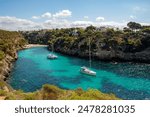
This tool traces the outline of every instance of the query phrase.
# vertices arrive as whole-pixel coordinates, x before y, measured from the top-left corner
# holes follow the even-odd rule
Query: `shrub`
[[[0,81],[0,89],[2,89],[5,85],[3,81]]]
[[[32,92],[34,93],[29,93],[25,94],[24,99],[25,100],[36,100],[38,96],[37,97],[36,93]]]
[[[0,50],[0,60],[1,60],[5,57],[5,53],[4,52]]]
[[[5,96],[6,95],[6,91],[2,90],[0,90],[0,96]]]
[[[59,96],[63,91],[57,87],[53,85],[51,85],[45,84],[42,89],[42,93],[43,99],[58,99]]]

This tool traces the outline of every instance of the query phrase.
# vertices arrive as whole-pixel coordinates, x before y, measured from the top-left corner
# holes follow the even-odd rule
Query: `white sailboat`
[[[53,55],[54,48],[52,43],[52,53],[50,54],[48,54],[47,58],[50,59],[57,59],[59,57],[57,56],[54,54]]]
[[[59,57],[53,54],[50,54],[46,57],[49,59],[57,59]]]
[[[81,66],[80,72],[88,75],[95,76],[96,76],[96,72],[91,70],[88,68],[84,66],[82,68]]]
[[[84,66],[80,68],[80,71],[81,73],[93,76],[96,76],[96,72],[91,70],[92,69],[87,68],[87,67]],[[90,38],[89,40],[89,64],[90,68],[91,68],[91,51]]]

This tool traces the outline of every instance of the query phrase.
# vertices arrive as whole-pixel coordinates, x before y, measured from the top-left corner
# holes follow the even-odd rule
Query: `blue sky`
[[[20,19],[35,23],[40,23],[37,25],[44,25],[41,23],[48,22],[48,20],[54,29],[56,27],[52,24],[55,22],[55,26],[56,25],[58,21],[73,23],[82,24],[82,25],[87,24],[98,22],[104,24],[111,22],[110,24],[117,23],[127,22],[130,21],[134,21],[142,23],[150,23],[150,0],[0,0],[0,16],[3,19],[0,18],[0,28],[6,28],[7,26],[5,27],[6,24],[10,24],[12,22],[9,22],[3,23],[5,18],[11,20],[11,16],[13,21],[15,20],[19,20]],[[44,13],[45,15],[47,17],[44,17]],[[56,17],[54,19],[54,16],[58,16]],[[17,19],[13,19],[14,17]],[[64,14],[65,16],[62,15]],[[63,25],[62,23],[61,26]]]

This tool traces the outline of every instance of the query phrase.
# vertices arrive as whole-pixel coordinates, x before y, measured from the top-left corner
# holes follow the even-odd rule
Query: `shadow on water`
[[[90,78],[86,78],[85,76],[80,77],[82,76],[73,77],[75,76],[65,77],[63,75],[63,78],[58,76],[57,77],[50,74],[54,73],[58,73],[58,74],[62,72],[63,73],[67,72],[67,70],[43,70],[40,68],[39,67],[37,63],[30,59],[26,58],[19,58],[17,62],[17,63],[14,64],[13,72],[11,72],[9,81],[8,82],[12,85],[14,89],[21,89],[27,92],[35,91],[41,88],[43,84],[50,84],[55,85],[61,88],[66,88],[61,85],[60,86],[60,82],[64,82],[68,83],[77,84],[81,83],[83,80],[84,78],[85,80],[90,82]],[[66,89],[68,89],[67,87]]]
[[[95,88],[107,93],[113,93],[119,97],[123,99],[150,99],[150,91],[148,87],[149,87],[150,83],[150,65],[148,64],[123,63],[117,63],[117,64],[98,61],[92,61],[92,68],[97,72],[97,76],[95,77],[91,77],[80,73],[79,70],[81,66],[89,66],[89,61],[87,60],[82,59],[68,56],[56,53],[57,54],[59,58],[56,60],[47,60],[47,54],[51,53],[44,47],[39,47],[37,48],[32,48],[25,50],[20,51],[18,55],[19,56],[18,60],[14,63],[14,67],[10,75],[9,84],[15,89],[21,89],[27,92],[35,91],[41,88],[43,84],[52,84],[64,89],[71,89],[82,88],[85,90],[89,88]],[[132,85],[131,81],[135,81],[133,82],[138,86],[136,87],[132,87]],[[123,85],[125,81],[130,84],[126,85]],[[146,89],[145,87],[145,83],[148,83]],[[143,84],[139,82],[143,81],[144,84]],[[133,90],[129,90],[130,88],[135,89]],[[142,86],[137,85],[140,83]],[[129,88],[127,87],[130,86]]]
[[[106,93],[112,93],[116,95],[117,97],[127,100],[141,100],[150,99],[150,92],[148,93],[147,91],[139,90],[129,90],[119,85],[117,85],[113,83],[106,79],[106,80],[103,81],[102,89],[99,89]]]
[[[102,70],[114,73],[123,77],[129,77],[138,78],[142,78],[149,79],[150,81],[150,64],[138,63],[132,63],[128,62],[124,63],[118,63],[108,62],[96,61],[92,61],[92,68],[99,70]],[[87,60],[75,58],[71,58],[69,61],[71,65],[72,64],[78,66],[87,66],[88,68],[89,64],[89,61]]]

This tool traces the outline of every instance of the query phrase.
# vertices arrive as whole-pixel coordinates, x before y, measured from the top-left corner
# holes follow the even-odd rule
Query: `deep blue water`
[[[37,90],[41,88],[43,84],[52,84],[64,89],[71,89],[82,88],[85,90],[89,88],[92,88],[97,89],[103,92],[109,93],[113,93],[117,96],[123,99],[150,99],[150,64],[146,64],[124,63],[117,63],[119,64],[101,62],[97,61],[92,62],[92,69],[97,72],[97,76],[95,77],[85,75],[80,73],[79,70],[81,66],[87,66],[89,65],[88,60],[81,59],[73,57],[71,57],[56,53],[58,55],[58,59],[56,60],[51,60],[47,59],[47,56],[50,52],[44,47],[35,47],[37,48],[32,48],[24,50],[19,51],[18,53],[19,59],[14,63],[14,67],[11,73],[9,81],[10,85],[15,89],[20,89],[26,91],[24,92],[29,92]]]

